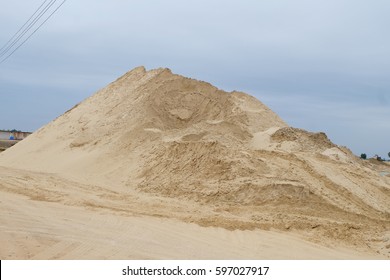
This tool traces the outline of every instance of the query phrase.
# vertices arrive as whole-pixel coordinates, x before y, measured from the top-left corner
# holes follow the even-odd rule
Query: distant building
[[[22,140],[24,139],[31,134],[33,133],[29,132],[25,132],[14,130],[0,130],[0,140]]]

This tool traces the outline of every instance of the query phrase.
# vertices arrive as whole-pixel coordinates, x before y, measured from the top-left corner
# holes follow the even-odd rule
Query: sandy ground
[[[119,200],[111,191],[98,186],[81,184],[50,174],[37,173],[5,168],[0,168],[1,181],[0,186],[0,259],[7,259],[383,259],[387,257],[377,253],[370,248],[357,248],[353,246],[346,246],[337,241],[323,245],[317,242],[310,242],[299,232],[284,232],[276,229],[264,230],[253,229],[249,230],[230,230],[222,227],[200,226],[187,220],[189,216],[197,216],[203,218],[212,215],[212,210],[195,205],[190,206],[177,200],[157,198],[142,194],[128,193],[126,197]]]
[[[253,230],[229,230],[218,227],[204,227],[174,219],[152,217],[129,212],[125,213],[116,210],[92,207],[83,207],[66,203],[45,201],[43,197],[28,197],[19,190],[6,189],[2,187],[0,191],[0,242],[1,246],[0,259],[379,259],[383,257],[368,251],[357,251],[353,249],[336,246],[327,247],[303,240],[296,234],[273,231]],[[10,172],[2,169],[1,175],[11,176],[14,171]],[[81,201],[91,199],[82,195],[77,198]]]
[[[148,71],[140,67],[134,69],[14,146],[0,153],[0,243],[0,258],[28,258],[115,259],[119,258],[234,259],[343,259],[390,258],[390,165],[373,160],[362,161],[344,147],[340,147],[331,142],[324,133],[315,133],[291,127],[257,99],[241,92],[224,92],[207,83],[172,74],[168,68]]]

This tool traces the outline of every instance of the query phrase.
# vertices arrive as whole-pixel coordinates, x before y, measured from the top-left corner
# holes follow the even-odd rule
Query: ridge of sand
[[[157,217],[174,220],[178,223],[192,223],[203,226],[204,234],[213,234],[212,228],[221,228],[250,236],[250,231],[266,230],[277,231],[289,240],[292,234],[323,246],[334,246],[362,253],[368,256],[390,257],[390,176],[386,175],[390,169],[389,165],[359,160],[347,148],[334,145],[324,133],[314,133],[290,127],[273,112],[258,100],[242,92],[225,92],[208,83],[176,75],[164,68],[147,71],[141,66],[127,73],[13,147],[0,154],[2,204],[12,207],[8,200],[17,196],[31,198],[36,208],[42,201],[42,210],[50,203],[66,211],[78,211],[84,208],[97,214],[113,215],[119,220],[124,216]],[[10,230],[18,225],[7,220]],[[254,258],[254,253],[247,253],[247,258]],[[318,254],[312,257],[324,258],[325,255]],[[85,215],[79,211],[80,219]],[[32,258],[42,256],[31,254]],[[151,252],[147,257],[154,258]],[[163,258],[164,254],[155,256]]]

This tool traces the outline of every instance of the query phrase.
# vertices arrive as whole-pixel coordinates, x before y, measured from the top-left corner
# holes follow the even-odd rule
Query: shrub
[[[364,153],[362,153],[360,157],[362,159],[367,159],[367,155]]]

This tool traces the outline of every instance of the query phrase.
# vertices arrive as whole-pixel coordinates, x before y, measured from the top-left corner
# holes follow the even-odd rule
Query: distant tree
[[[360,157],[362,159],[367,159],[367,155],[364,153],[362,153]]]
[[[379,161],[385,161],[385,159],[378,155],[375,155],[374,158],[375,158]]]
[[[390,159],[390,153],[389,151],[388,156]]]

